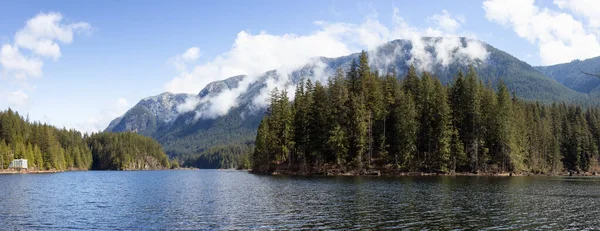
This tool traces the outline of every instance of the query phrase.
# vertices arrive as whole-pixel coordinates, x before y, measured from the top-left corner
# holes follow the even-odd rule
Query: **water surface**
[[[242,171],[199,170],[195,171],[97,171],[42,174],[0,175],[0,219],[3,229],[15,230],[50,229],[107,229],[111,230],[168,229],[353,229],[485,229],[577,229],[600,227],[600,178],[538,177],[432,177],[301,177],[252,175]]]

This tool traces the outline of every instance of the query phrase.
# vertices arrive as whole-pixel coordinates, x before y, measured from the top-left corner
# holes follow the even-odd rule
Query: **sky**
[[[357,1],[347,0],[265,1],[17,1],[0,1],[0,110],[11,108],[33,120],[87,132],[102,131],[111,120],[121,115],[143,98],[167,91],[177,93],[198,93],[207,83],[238,74],[255,75],[273,69],[290,71],[317,56],[334,57],[374,48],[388,41],[409,37],[432,36],[463,36],[480,40],[507,52],[532,65],[549,65],[600,56],[600,0],[573,0],[535,1],[531,0],[441,1],[403,1],[399,0]],[[235,104],[223,98],[218,98],[220,104]]]

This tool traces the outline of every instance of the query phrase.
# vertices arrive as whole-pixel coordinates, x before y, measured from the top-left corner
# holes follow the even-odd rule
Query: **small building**
[[[15,159],[10,163],[9,168],[18,169],[28,169],[28,163],[27,159]]]

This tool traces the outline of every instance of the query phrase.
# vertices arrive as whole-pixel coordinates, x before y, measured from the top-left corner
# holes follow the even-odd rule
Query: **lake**
[[[314,177],[260,176],[242,171],[199,170],[195,171],[95,171],[48,174],[28,174],[0,175],[0,229],[17,230],[56,229],[106,229],[111,230],[170,229],[386,229],[538,229],[580,229],[600,227],[600,178],[538,177],[429,176],[423,177]]]

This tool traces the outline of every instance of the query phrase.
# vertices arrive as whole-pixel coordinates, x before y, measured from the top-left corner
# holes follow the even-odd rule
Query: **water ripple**
[[[593,229],[600,226],[600,193],[597,189],[600,184],[599,178],[533,177],[310,177],[258,176],[238,171],[200,170],[196,171],[88,172],[73,172],[56,174],[0,175],[0,219],[3,223],[2,229],[17,230],[74,229],[95,230],[137,230],[158,229],[199,230],[296,229],[321,230],[402,229],[459,230],[469,229],[492,230],[526,229],[530,230]]]

